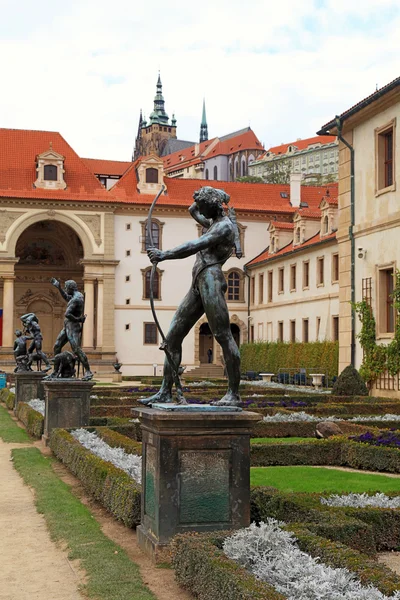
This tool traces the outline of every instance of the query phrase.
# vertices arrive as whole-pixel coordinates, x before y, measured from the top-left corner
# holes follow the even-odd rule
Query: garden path
[[[78,586],[83,581],[84,573],[68,560],[67,553],[51,541],[44,517],[37,512],[31,490],[24,483],[12,466],[11,450],[25,445],[5,443],[0,439],[0,471],[1,483],[0,506],[0,554],[2,564],[0,574],[0,600],[41,600],[45,599],[70,600],[82,600],[83,596],[78,592]]]

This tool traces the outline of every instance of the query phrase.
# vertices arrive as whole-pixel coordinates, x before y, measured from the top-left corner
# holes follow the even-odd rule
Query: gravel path
[[[14,469],[11,457],[11,449],[24,446],[20,444],[8,444],[0,440],[0,473],[1,483],[0,506],[0,553],[1,559],[0,582],[0,600],[82,600],[83,596],[78,592],[78,587],[83,579],[83,574],[68,561],[67,554],[51,541],[43,516],[37,513],[32,493]]]

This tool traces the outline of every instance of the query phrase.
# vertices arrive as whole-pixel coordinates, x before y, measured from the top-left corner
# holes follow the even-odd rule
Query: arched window
[[[205,171],[205,179],[208,180],[209,180],[209,172],[207,168]]]
[[[151,228],[153,247],[158,248],[160,247],[160,228],[157,222],[152,221]],[[146,250],[151,246],[149,232],[146,225],[146,231],[145,248]]]
[[[158,183],[158,169],[152,168],[147,168],[146,171],[146,183]]]
[[[329,220],[327,215],[326,215],[323,220],[323,233],[327,234],[329,229]]]
[[[57,166],[55,165],[45,165],[44,168],[44,180],[47,181],[57,181]]]
[[[228,273],[227,278],[227,297],[228,301],[244,301],[243,286],[243,278],[238,270],[233,270]]]
[[[215,181],[218,180],[218,170],[217,166],[214,166],[214,168],[213,177]]]
[[[241,173],[242,177],[246,176],[246,164],[245,160],[242,160],[241,167]]]
[[[273,253],[275,252],[275,238],[272,238],[271,241],[271,245],[270,252]]]
[[[240,169],[239,160],[236,160],[235,163],[235,178],[239,177],[240,175]]]
[[[142,270],[143,284],[143,300],[150,298],[150,283],[151,273],[152,267],[147,268]],[[155,300],[161,300],[161,287],[162,271],[156,269],[153,280],[153,296]]]
[[[296,235],[295,239],[296,243],[300,243],[300,227],[297,227],[296,230]]]

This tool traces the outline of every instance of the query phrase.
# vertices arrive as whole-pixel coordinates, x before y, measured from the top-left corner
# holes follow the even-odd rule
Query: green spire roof
[[[154,99],[154,109],[150,116],[150,124],[168,125],[169,119],[164,107],[165,103],[162,93],[162,87],[161,78],[159,73],[157,82],[156,91],[156,95]]]
[[[206,117],[205,99],[203,99],[203,105],[202,118],[200,130],[200,143],[208,140],[208,129]]]

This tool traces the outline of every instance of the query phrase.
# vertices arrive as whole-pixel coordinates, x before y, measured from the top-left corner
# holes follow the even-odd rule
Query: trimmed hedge
[[[140,523],[141,511],[141,486],[122,470],[96,456],[84,447],[68,432],[62,429],[53,429],[50,438],[50,447],[57,458],[61,461],[79,478],[87,492],[102,504],[110,513],[127,526],[132,528]]]
[[[15,393],[13,393],[9,390],[10,389],[4,388],[0,390],[0,401],[4,403],[8,409],[9,410],[13,410],[15,402]]]
[[[275,422],[259,421],[253,428],[251,434],[251,438],[272,437],[315,437],[315,433],[317,422]],[[364,433],[372,428],[367,425],[360,425],[356,423],[349,423],[341,420],[338,424],[344,434],[355,435]],[[321,422],[325,419],[321,418]]]
[[[97,435],[106,443],[111,447],[116,448],[123,448],[127,454],[133,454],[141,456],[142,452],[142,444],[110,428],[104,427],[96,427],[95,430]]]
[[[315,372],[327,373],[330,378],[338,375],[338,342],[326,341],[324,342],[292,343],[280,342],[259,342],[247,344],[243,344],[240,348],[241,358],[241,368],[242,372],[250,371],[263,372],[278,373],[279,368],[296,368],[319,369]]]
[[[225,555],[222,550],[223,540],[231,534],[227,531],[214,534],[182,534],[175,537],[172,542],[171,546],[175,576],[179,584],[200,600],[213,600],[217,598],[233,600],[285,600],[285,596],[281,595],[270,585],[257,580],[254,576]]]
[[[332,392],[337,395],[346,395],[344,396],[353,395],[368,396],[368,389],[363,379],[358,371],[352,365],[348,365],[340,374],[333,387]]]
[[[222,551],[223,541],[233,532],[222,532],[218,534],[186,534],[176,536],[172,543],[173,565],[178,583],[200,600],[213,600],[217,598],[233,600],[279,600],[284,598],[269,585],[258,580],[234,561],[226,557]],[[346,568],[354,573],[365,586],[372,584],[385,594],[392,595],[400,586],[400,578],[389,569],[365,555],[338,542],[334,542],[309,531],[304,525],[292,523],[285,528],[296,535],[300,549],[330,566]]]
[[[22,402],[18,402],[16,417],[23,423],[28,433],[34,437],[39,439],[42,437],[44,429],[44,416],[26,403]]]

